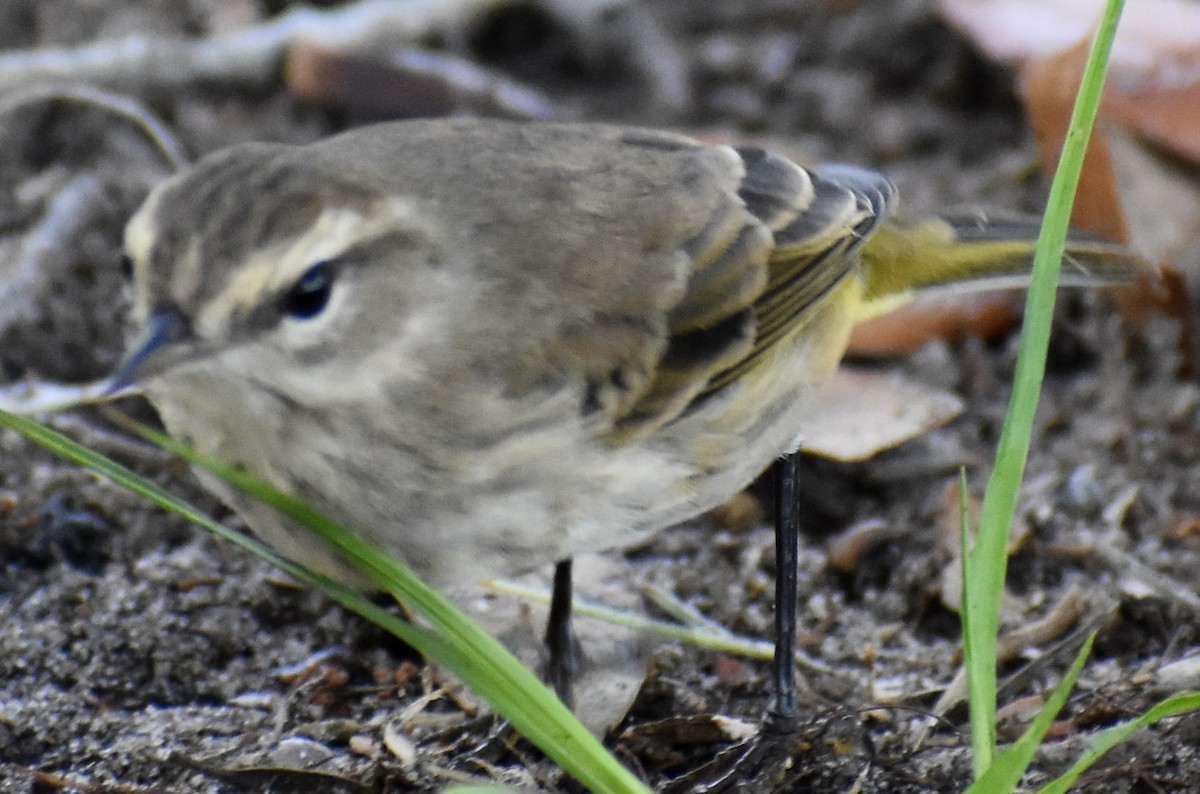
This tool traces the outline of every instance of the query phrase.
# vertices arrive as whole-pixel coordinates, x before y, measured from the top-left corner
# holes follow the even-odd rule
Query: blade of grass
[[[1200,710],[1200,693],[1192,692],[1170,696],[1136,718],[1100,731],[1094,738],[1088,749],[1075,764],[1058,778],[1039,790],[1039,794],[1064,794],[1088,768],[1110,749],[1136,732],[1163,719],[1194,711]]]
[[[430,658],[447,667],[482,696],[519,731],[592,791],[648,794],[649,789],[615,759],[544,685],[497,641],[481,630],[438,594],[424,585],[402,564],[292,496],[280,492],[251,476],[209,459],[159,433],[137,425],[139,434],[255,495],[282,512],[303,523],[344,554],[371,579],[431,622],[433,630],[407,623],[375,605],[354,590],[286,560],[258,542],[229,529],[130,470],[32,420],[0,411],[0,425],[9,426],[58,455],[84,466],[147,499],[267,559],[301,581],[318,586],[339,603],[392,632]]]
[[[1089,655],[1095,636],[1092,632],[1081,646],[1070,669],[1054,689],[1047,701],[1018,740],[999,754],[983,775],[979,776],[967,790],[966,794],[988,794],[992,792],[1010,792],[1015,790],[1050,727],[1068,698]]]
[[[968,686],[973,677],[978,677],[979,666],[989,664],[994,657],[977,658],[978,644],[971,641],[975,632],[968,601],[972,581],[969,577],[968,560],[971,548],[969,494],[966,468],[962,466],[960,470],[959,501],[960,562],[962,568],[963,585],[960,600],[960,619],[963,637],[963,661],[967,674]],[[975,744],[973,748],[973,758],[978,759],[980,751],[978,743],[983,738],[987,738],[973,724],[972,739]],[[981,771],[977,765],[974,771],[976,778]]]
[[[592,617],[642,633],[655,635],[676,640],[698,647],[752,659],[770,661],[774,656],[774,646],[772,642],[749,639],[729,632],[716,632],[713,628],[688,626],[656,620],[603,605],[576,598],[572,606],[572,614]],[[549,605],[550,593],[504,581],[486,583],[493,591]]]
[[[979,778],[991,765],[995,750],[996,680],[996,654],[1001,598],[1006,573],[1009,536],[1032,434],[1032,427],[1044,373],[1056,289],[1074,196],[1106,76],[1107,63],[1123,0],[1109,0],[1092,46],[1052,186],[1034,260],[1032,283],[1028,295],[1014,387],[985,496],[977,542],[964,559],[964,630],[964,644],[975,663],[967,669],[975,777]]]

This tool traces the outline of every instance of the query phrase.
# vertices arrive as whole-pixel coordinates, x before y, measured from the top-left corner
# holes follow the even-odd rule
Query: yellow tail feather
[[[881,314],[909,300],[914,292],[932,289],[977,290],[1027,286],[1031,274],[1032,260],[1040,225],[1040,219],[976,213],[957,216],[928,217],[915,221],[890,219],[874,231],[860,252],[865,272],[865,290],[857,313],[859,322]],[[1129,282],[1148,269],[1144,263],[1120,245],[1086,234],[1072,231],[1067,240],[1060,283],[1067,286],[1093,286]]]

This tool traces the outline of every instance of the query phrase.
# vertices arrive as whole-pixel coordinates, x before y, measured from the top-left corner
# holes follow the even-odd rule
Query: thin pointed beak
[[[159,309],[153,313],[139,337],[130,348],[111,379],[108,393],[113,394],[132,386],[153,367],[146,366],[163,348],[186,339],[190,336],[190,325],[187,319],[177,308]]]

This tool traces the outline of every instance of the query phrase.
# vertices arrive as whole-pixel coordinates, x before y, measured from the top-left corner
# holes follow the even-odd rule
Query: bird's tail
[[[915,292],[933,289],[972,290],[1027,286],[1030,279],[1033,255],[1040,228],[1040,218],[978,213],[965,213],[908,221],[890,218],[876,228],[860,250],[866,277],[859,321],[884,313],[907,301]],[[1092,286],[1126,283],[1149,271],[1148,265],[1125,247],[1093,235],[1071,231],[1066,244],[1060,283],[1069,286]]]

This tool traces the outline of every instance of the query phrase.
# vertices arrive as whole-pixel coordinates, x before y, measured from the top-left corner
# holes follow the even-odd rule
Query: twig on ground
[[[95,107],[134,123],[159,150],[174,170],[180,170],[188,165],[189,161],[176,137],[163,122],[141,103],[129,97],[85,84],[59,85],[46,84],[32,87],[3,97],[0,101],[0,117],[23,107],[41,102],[67,101]]]
[[[1164,600],[1178,605],[1193,613],[1200,613],[1200,596],[1189,586],[1164,572],[1156,570],[1127,552],[1105,544],[1098,544],[1092,548],[1097,556],[1126,582],[1134,583]]]
[[[304,100],[337,106],[373,117],[395,117],[430,116],[466,112],[517,119],[545,119],[560,115],[552,102],[540,92],[463,58],[449,54],[409,48],[381,55],[339,51],[302,42],[290,48],[284,80],[293,93]]]
[[[0,55],[0,92],[31,83],[54,82],[85,82],[138,93],[149,88],[173,90],[203,82],[241,82],[264,85],[277,80],[279,66],[288,48],[300,40],[335,49],[382,47],[411,42],[430,34],[459,27],[472,15],[496,4],[496,0],[364,0],[332,10],[293,9],[262,25],[237,32],[192,40],[133,36],[117,41],[100,41],[73,48],[14,51]]]

